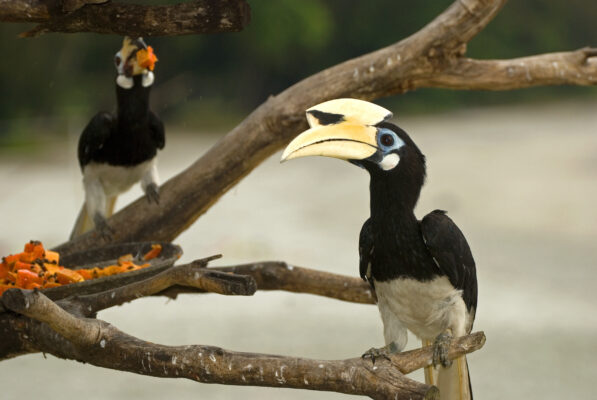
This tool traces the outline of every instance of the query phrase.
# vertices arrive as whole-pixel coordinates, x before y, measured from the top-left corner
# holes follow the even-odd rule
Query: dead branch
[[[254,294],[257,289],[257,285],[252,277],[243,275],[237,275],[205,268],[208,262],[221,256],[215,256],[198,260],[191,263],[173,267],[147,279],[98,293],[76,297],[76,303],[82,307],[82,314],[88,316],[94,316],[97,311],[126,303],[142,297],[153,295],[166,290],[171,287],[188,288],[193,288],[198,291],[216,293],[224,295],[240,295],[249,296]]]
[[[418,32],[396,44],[327,69],[307,78],[266,101],[191,166],[164,184],[161,189],[160,207],[153,207],[141,198],[112,217],[109,222],[115,231],[114,241],[153,240],[171,241],[187,228],[228,190],[266,158],[307,127],[303,111],[310,106],[329,99],[341,97],[353,97],[368,100],[401,93],[421,87],[444,87],[454,89],[481,89],[502,90],[550,84],[597,85],[597,56],[594,49],[550,54],[512,60],[473,60],[464,57],[467,42],[479,32],[494,17],[506,0],[459,0],[452,4],[447,10]],[[59,251],[68,253],[93,246],[99,240],[94,232],[90,232],[58,247]]]
[[[80,317],[95,317],[97,311],[125,303],[143,297],[153,295],[171,286],[182,287],[191,287],[202,292],[211,292],[227,295],[253,295],[257,288],[254,280],[251,276],[236,275],[229,273],[206,269],[208,262],[220,256],[216,256],[197,260],[189,264],[172,267],[145,279],[132,283],[125,281],[112,281],[114,286],[104,291],[81,295],[74,294],[66,298],[62,298],[54,303],[60,308]],[[56,336],[42,325],[35,324],[29,319],[10,313],[0,312],[0,326],[3,330],[0,346],[0,360],[17,356],[23,354],[40,351],[27,339],[34,336],[41,341],[45,340],[43,336]],[[8,309],[4,300],[11,297],[3,295],[0,299],[1,311]],[[24,330],[30,331],[29,335],[21,335]],[[60,349],[69,346],[64,343]]]
[[[597,84],[597,48],[584,48],[576,51],[546,54],[519,58],[508,60],[476,60],[468,58],[462,58],[457,60],[447,68],[432,77],[419,86],[482,90],[501,90],[516,89],[541,85],[562,85],[571,84],[584,86]]]
[[[405,378],[399,370],[407,371],[429,365],[432,359],[432,350],[427,348],[392,356],[391,362],[379,361],[374,365],[369,361],[358,358],[335,361],[305,359],[301,358],[234,352],[211,346],[167,346],[146,342],[126,334],[102,320],[80,318],[65,311],[40,292],[14,289],[6,292],[1,300],[6,307],[33,320],[23,332],[31,346],[59,357],[77,360],[104,367],[159,377],[179,377],[209,383],[296,388],[331,391],[369,396],[375,399],[429,399],[438,397],[437,388]],[[483,347],[485,338],[482,332],[456,340],[450,351],[450,357],[454,358]],[[43,326],[58,333],[53,335],[44,332]]]
[[[375,304],[376,298],[369,285],[360,278],[337,274],[306,268],[294,266],[285,262],[267,261],[262,262],[223,267],[211,267],[207,270],[252,277],[256,284],[258,290],[267,291],[276,290],[317,295],[336,299],[344,301],[365,304]],[[174,285],[163,291],[155,294],[172,298],[176,298],[178,294],[203,292],[199,289],[195,289],[188,285],[184,287]]]
[[[105,0],[0,0],[0,22],[35,22],[40,24],[34,29],[21,35],[26,37],[30,37],[49,32],[91,32],[135,36],[167,36],[241,31],[250,22],[250,8],[246,0],[196,0],[169,5],[154,6],[118,3]]]

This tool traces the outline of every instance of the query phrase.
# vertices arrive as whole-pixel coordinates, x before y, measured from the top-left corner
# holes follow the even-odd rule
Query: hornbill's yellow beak
[[[391,112],[375,104],[360,100],[352,99],[337,99],[322,103],[307,110],[307,119],[311,128],[297,136],[284,150],[281,161],[302,157],[319,155],[347,160],[361,160],[372,156],[378,151],[377,132],[375,125],[392,117]]]

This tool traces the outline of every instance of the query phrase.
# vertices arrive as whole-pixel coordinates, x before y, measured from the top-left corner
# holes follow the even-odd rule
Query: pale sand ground
[[[539,398],[543,399],[592,398],[597,356],[596,278],[597,186],[597,103],[465,111],[432,117],[404,118],[401,123],[428,157],[428,181],[417,210],[420,216],[435,208],[447,209],[466,235],[477,261],[480,293],[475,329],[487,332],[487,346],[469,358],[476,399]],[[277,153],[237,186],[176,241],[185,249],[184,261],[217,253],[225,254],[219,265],[262,260],[285,260],[291,263],[356,276],[358,230],[368,214],[367,176],[363,171],[337,160],[319,158],[303,159],[279,165]],[[381,323],[376,308],[311,296],[285,293],[258,293],[252,298],[229,298],[213,295],[184,296],[175,301],[147,299],[100,313],[101,318],[138,337],[166,344],[213,344],[229,349],[334,359],[357,356],[370,347],[382,345]],[[342,395],[317,392],[203,385],[189,381],[148,378],[34,354],[0,363],[0,385],[3,399],[29,398],[72,399],[252,398],[331,399]],[[0,201],[0,254],[18,251],[25,241],[34,238],[56,245],[67,237],[83,196],[73,142],[61,150],[56,146],[37,161],[5,155],[0,158],[0,182],[4,189]],[[189,164],[218,137],[171,135],[159,162],[164,180]],[[138,188],[124,196],[124,203],[141,194]]]

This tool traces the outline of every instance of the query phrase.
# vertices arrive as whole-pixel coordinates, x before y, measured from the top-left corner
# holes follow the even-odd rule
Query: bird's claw
[[[115,232],[108,224],[106,218],[99,214],[94,215],[94,222],[96,231],[101,238],[105,241],[112,241]]]
[[[390,352],[388,348],[387,347],[383,347],[381,348],[372,348],[365,352],[361,357],[363,359],[371,359],[371,360],[374,365],[376,360],[382,358],[387,360],[390,361],[390,357],[389,356]]]
[[[160,197],[159,194],[159,189],[156,183],[151,183],[146,186],[145,191],[147,198],[149,203],[155,203],[156,205],[159,204]]]
[[[434,343],[433,348],[433,366],[441,365],[445,368],[452,366],[452,361],[448,357],[449,349],[451,345],[453,337],[449,332],[445,332],[437,336]]]

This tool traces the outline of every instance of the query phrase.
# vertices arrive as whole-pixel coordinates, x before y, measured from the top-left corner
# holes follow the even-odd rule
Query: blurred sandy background
[[[597,318],[593,309],[597,301],[597,250],[594,242],[597,235],[597,103],[576,102],[541,106],[465,110],[432,116],[399,119],[399,124],[408,131],[427,156],[429,177],[416,213],[421,216],[435,208],[446,209],[467,236],[477,262],[480,292],[475,330],[484,330],[488,338],[485,348],[469,357],[473,388],[477,399],[586,399],[594,397],[593,381],[597,373]],[[357,241],[360,227],[368,215],[368,177],[364,171],[337,160],[318,158],[303,159],[279,165],[277,153],[228,193],[194,225],[175,241],[185,249],[182,262],[217,253],[225,254],[214,266],[263,260],[283,260],[298,265],[351,275],[358,275]],[[269,292],[246,298],[207,295],[183,296],[174,302],[159,298],[143,300],[102,312],[99,317],[140,338],[166,344],[210,344],[230,349],[330,359],[354,357],[371,347],[383,345],[381,322],[374,306],[357,305],[309,295]],[[185,380],[158,379],[117,372],[36,354],[0,362],[0,383],[3,399],[159,399],[234,398],[339,399],[342,395],[305,391],[205,385]],[[15,252],[29,239],[38,239],[51,246],[65,241],[84,197],[74,148],[81,126],[72,126],[71,142],[49,142],[43,153],[32,156],[3,152],[0,158],[0,183],[4,189],[0,201],[0,254]],[[163,182],[191,163],[218,139],[218,135],[169,134],[167,145],[160,157],[160,169]],[[119,207],[142,194],[137,187],[118,202]],[[419,345],[412,337],[408,347]]]

